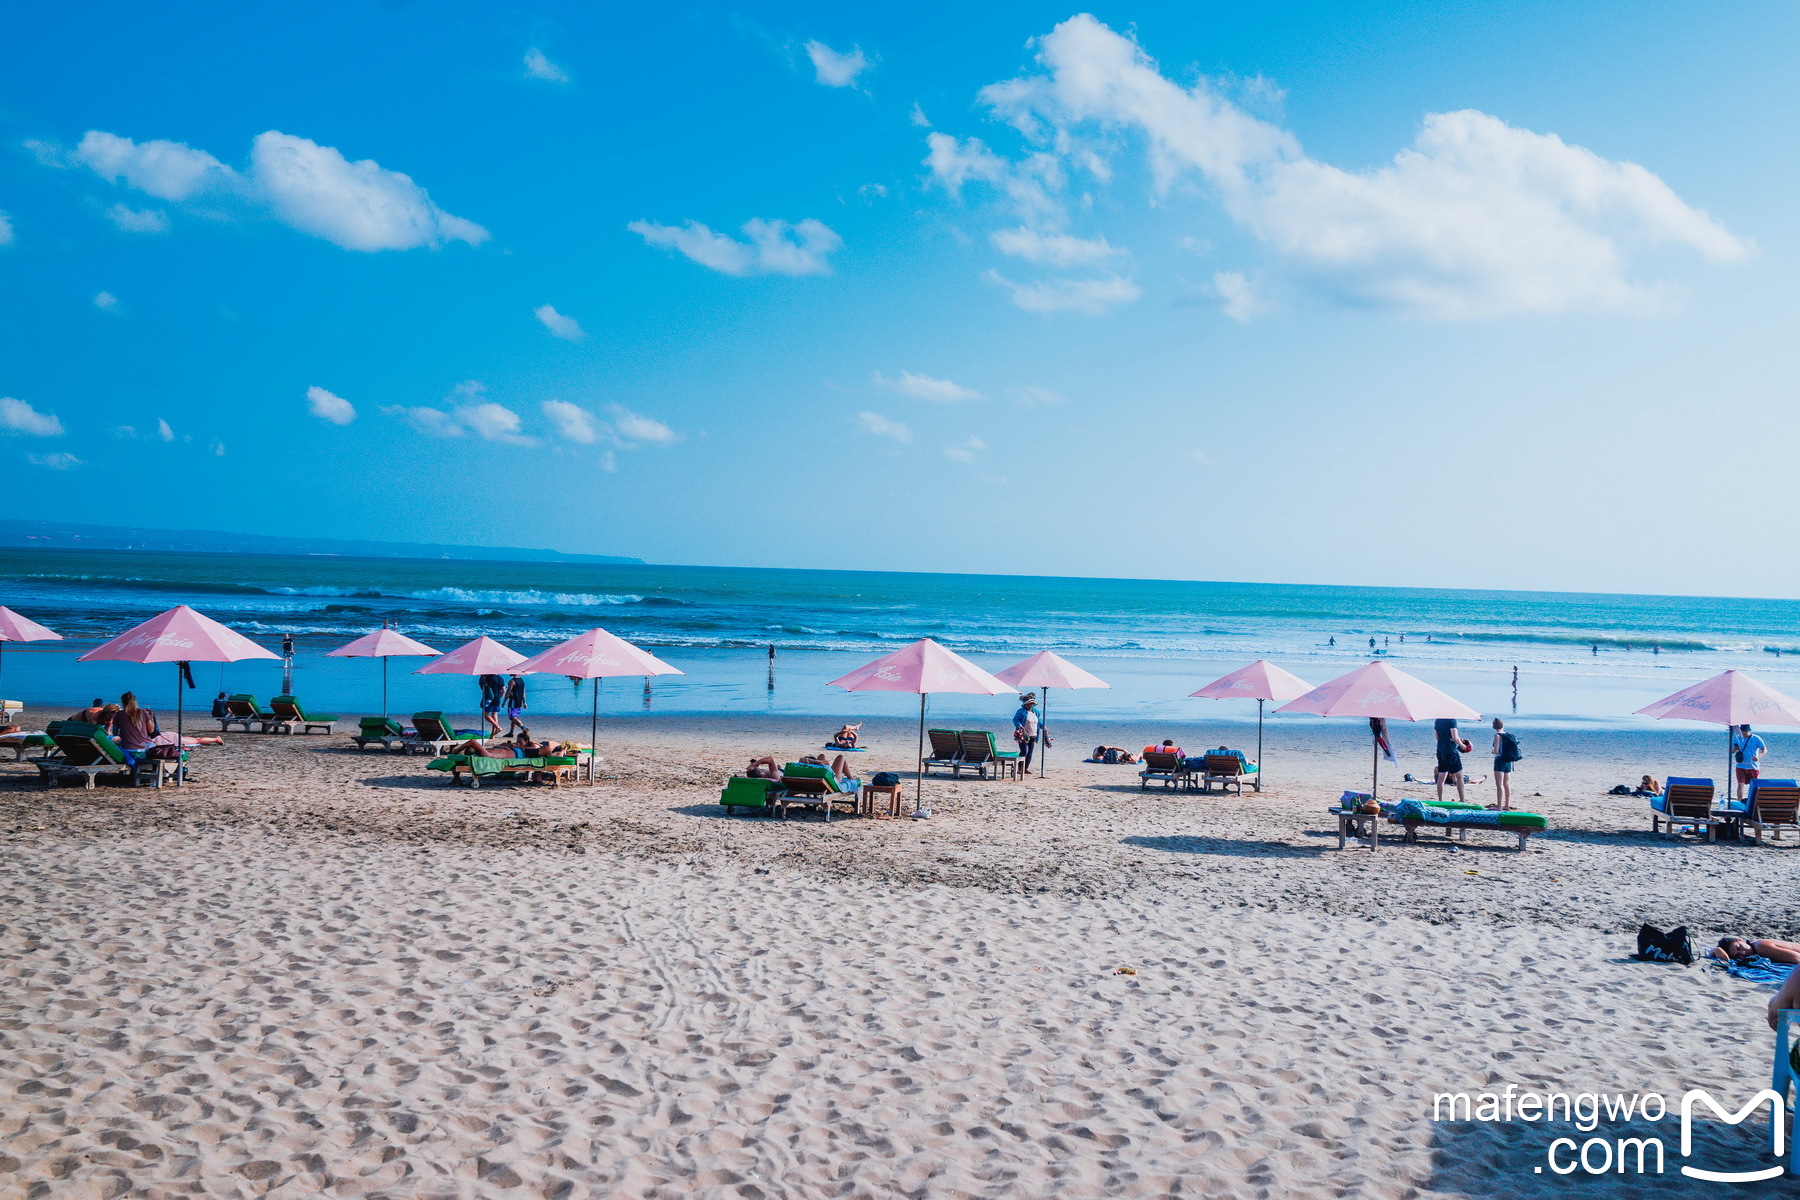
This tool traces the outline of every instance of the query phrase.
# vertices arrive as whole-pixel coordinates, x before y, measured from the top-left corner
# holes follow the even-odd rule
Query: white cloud
[[[9,246],[13,244],[15,239],[14,228],[8,214],[0,211],[0,246]]]
[[[1221,310],[1227,317],[1240,322],[1247,322],[1270,311],[1270,306],[1256,291],[1249,281],[1242,273],[1221,271],[1215,274],[1212,281],[1214,289],[1224,302]]]
[[[115,204],[106,210],[105,215],[119,228],[128,232],[162,234],[169,231],[169,223],[166,213],[157,209],[135,210],[123,204]]]
[[[570,77],[562,67],[548,59],[540,49],[534,46],[526,51],[523,60],[526,75],[531,78],[556,83],[569,83]]]
[[[1019,404],[1027,407],[1065,403],[1066,398],[1060,394],[1048,389],[1032,385],[1024,385],[1008,389],[1008,394]]]
[[[600,468],[607,473],[616,473],[618,469],[616,454],[611,450],[605,450],[600,457]]]
[[[915,101],[909,114],[909,120],[914,127],[930,128],[931,123],[919,103]]]
[[[356,418],[356,409],[349,401],[321,387],[312,386],[307,389],[306,397],[311,415],[340,426],[351,424]]]
[[[83,465],[83,461],[71,453],[63,452],[56,452],[42,455],[36,454],[28,454],[27,458],[30,463],[55,470],[68,470]]]
[[[1574,309],[1641,310],[1657,306],[1667,290],[1629,278],[1634,254],[1659,245],[1686,248],[1715,263],[1741,261],[1751,248],[1706,214],[1686,204],[1656,175],[1633,163],[1612,161],[1551,135],[1534,133],[1475,110],[1427,114],[1416,140],[1384,166],[1352,172],[1310,158],[1290,132],[1245,111],[1207,79],[1186,88],[1167,77],[1135,41],[1084,14],[1064,22],[1036,43],[1042,72],[987,87],[981,97],[995,113],[1072,164],[1103,175],[1107,168],[1093,138],[1132,131],[1145,141],[1158,192],[1165,197],[1182,178],[1198,175],[1229,217],[1322,291],[1348,299],[1449,319]],[[1023,163],[983,168],[991,175],[1024,170]]]
[[[116,296],[106,291],[101,291],[94,296],[92,303],[95,307],[103,311],[115,312],[120,310],[120,302]]]
[[[131,440],[137,438],[137,432],[134,426],[126,425],[118,425],[113,428],[112,433],[114,437],[123,440]]]
[[[885,198],[888,194],[888,190],[885,185],[878,183],[866,183],[857,188],[858,194],[866,200]]]
[[[1116,276],[1092,278],[1053,278],[1032,283],[1017,282],[991,270],[983,273],[984,281],[1010,290],[1014,304],[1023,310],[1042,313],[1065,311],[1096,315],[1114,305],[1132,302],[1141,297],[1141,289],[1130,280]]]
[[[369,160],[349,161],[337,149],[270,129],[253,139],[248,170],[240,173],[204,151],[164,139],[140,143],[104,131],[89,131],[72,152],[34,143],[31,148],[45,164],[64,167],[86,166],[102,177],[172,203],[185,204],[217,217],[257,214],[270,216],[300,231],[352,250],[369,251],[435,246],[451,240],[477,245],[489,236],[479,225],[440,210],[411,178]],[[146,214],[136,213],[127,220],[146,220]]]
[[[939,379],[902,370],[896,378],[888,378],[878,371],[873,374],[875,382],[901,394],[917,399],[939,402],[956,402],[980,400],[986,398],[980,392],[946,379]]]
[[[520,446],[537,445],[537,439],[521,433],[522,421],[518,414],[500,404],[483,399],[486,389],[479,381],[469,380],[457,385],[446,399],[455,405],[448,411],[427,406],[382,406],[381,414],[401,418],[420,433],[442,438],[458,438],[473,435],[487,441]]]
[[[1003,253],[1035,263],[1064,267],[1082,265],[1104,260],[1122,252],[1109,244],[1104,237],[1084,239],[1057,232],[1048,232],[1027,226],[997,231],[990,235],[994,245]]]
[[[705,225],[691,220],[681,227],[668,226],[642,220],[632,222],[626,227],[651,245],[677,251],[703,266],[729,275],[778,274],[797,276],[831,273],[827,256],[841,247],[841,237],[824,224],[809,217],[791,225],[787,221],[752,219],[741,226],[747,240],[743,241],[715,232]]]
[[[857,413],[857,419],[866,432],[903,443],[911,443],[913,434],[907,426],[877,413],[865,411]]]
[[[1187,457],[1198,465],[1210,467],[1216,465],[1216,461],[1200,448],[1192,448],[1185,452]]]
[[[175,441],[176,436],[169,423],[164,419],[159,418],[157,422],[157,430],[159,438],[166,443]]]
[[[38,412],[30,403],[10,397],[0,397],[0,430],[9,433],[40,437],[54,437],[63,435],[65,430],[59,419],[53,414]]]
[[[592,444],[599,440],[600,429],[591,413],[575,404],[558,400],[549,400],[541,405],[542,411],[564,438],[583,444]]]
[[[226,452],[224,443],[215,441],[211,445],[211,449],[213,454],[218,457],[223,457]]]
[[[858,76],[871,65],[859,47],[853,47],[849,53],[840,53],[822,42],[811,40],[805,44],[806,52],[815,69],[817,81],[826,86],[840,88],[853,86]]]
[[[552,305],[544,304],[533,310],[535,317],[552,335],[565,340],[578,341],[585,337],[585,332],[576,319],[559,313]]]
[[[611,405],[608,410],[613,418],[613,426],[617,437],[627,442],[639,442],[663,445],[672,444],[680,440],[681,436],[668,425],[656,419],[633,412],[621,406]]]
[[[975,463],[980,455],[988,449],[986,443],[978,437],[971,437],[962,442],[946,446],[943,451],[945,455],[955,460],[970,464]]]

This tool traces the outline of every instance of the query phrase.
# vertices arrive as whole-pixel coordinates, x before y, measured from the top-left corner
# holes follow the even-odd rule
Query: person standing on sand
[[[483,674],[478,680],[480,691],[480,708],[482,716],[490,734],[497,737],[500,733],[498,713],[504,698],[505,682],[500,676],[493,674]]]
[[[1434,723],[1436,738],[1436,763],[1434,778],[1438,801],[1444,800],[1444,787],[1447,782],[1455,784],[1458,802],[1465,802],[1463,771],[1464,767],[1461,755],[1457,720],[1450,718],[1438,718]]]
[[[1749,724],[1741,724],[1732,741],[1733,757],[1735,769],[1736,800],[1744,801],[1747,785],[1760,776],[1760,761],[1767,748],[1764,739],[1753,733]]]
[[[510,676],[505,686],[504,698],[509,720],[508,735],[510,736],[517,730],[525,728],[522,718],[528,706],[525,683],[522,676],[515,674]]]
[[[1504,722],[1498,717],[1492,721],[1494,736],[1492,749],[1497,808],[1502,811],[1510,810],[1512,773],[1516,762],[1522,758],[1516,736],[1504,730]]]
[[[1020,756],[1020,769],[1023,774],[1029,774],[1041,727],[1040,718],[1036,708],[1037,700],[1035,693],[1028,693],[1020,696],[1020,706],[1013,716],[1014,736]]]

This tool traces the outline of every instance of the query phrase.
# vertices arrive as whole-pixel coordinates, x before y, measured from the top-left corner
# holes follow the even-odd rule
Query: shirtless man
[[[1790,975],[1783,987],[1769,1003],[1768,1010],[1768,1022],[1772,1030],[1778,1028],[1778,1013],[1784,1009],[1800,1009],[1800,970]]]
[[[1800,964],[1800,943],[1769,939],[1750,939],[1734,936],[1722,937],[1716,947],[1710,952],[1712,957],[1723,960],[1741,960],[1756,956],[1765,958],[1772,962],[1791,964]]]

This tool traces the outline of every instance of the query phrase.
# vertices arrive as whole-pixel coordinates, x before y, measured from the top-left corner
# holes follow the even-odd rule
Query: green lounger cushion
[[[768,807],[771,793],[779,788],[777,781],[758,778],[732,777],[720,794],[720,805],[730,807]]]
[[[60,725],[56,737],[57,744],[63,747],[66,756],[71,748],[65,742],[79,747],[81,743],[91,740],[98,748],[107,761],[120,766],[126,765],[127,761],[123,751],[104,728],[98,725],[64,720]]]
[[[390,718],[374,717],[364,717],[360,719],[361,735],[368,737],[395,737],[404,736],[405,730],[399,723]]]
[[[340,718],[335,714],[308,714],[296,698],[291,695],[281,695],[273,698],[270,706],[285,705],[291,705],[298,719],[308,723],[336,723]]]
[[[1539,814],[1515,811],[1503,811],[1497,814],[1499,826],[1503,828],[1518,828],[1543,829],[1547,828],[1547,819]]]

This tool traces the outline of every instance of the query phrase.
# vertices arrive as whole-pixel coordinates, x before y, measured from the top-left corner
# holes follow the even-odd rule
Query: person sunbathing
[[[1800,964],[1800,943],[1789,942],[1773,939],[1749,939],[1737,936],[1727,936],[1720,939],[1718,945],[1709,953],[1712,958],[1729,961],[1741,961],[1754,957],[1762,957],[1772,962],[1790,964]]]
[[[1800,971],[1792,972],[1785,983],[1768,1005],[1768,1022],[1771,1029],[1777,1029],[1779,1021],[1778,1013],[1785,1009],[1800,1009]]]
[[[781,767],[772,756],[763,756],[750,762],[745,774],[747,778],[778,780],[781,776]]]
[[[471,755],[485,757],[492,757],[491,753],[487,746],[479,739],[471,739],[461,744],[450,748],[449,755]]]
[[[857,748],[858,739],[861,722],[854,724],[845,723],[832,738],[832,745],[837,748],[848,750]]]
[[[1136,757],[1129,751],[1122,747],[1103,745],[1096,746],[1090,761],[1107,764],[1132,764],[1136,763]]]
[[[1660,781],[1653,776],[1647,774],[1641,777],[1640,783],[1632,795],[1639,797],[1656,797],[1662,794],[1662,786]]]

